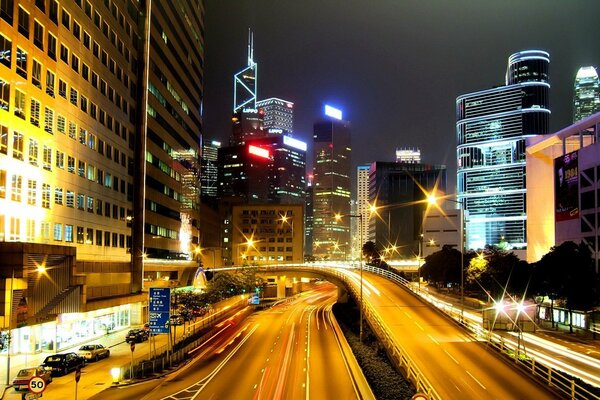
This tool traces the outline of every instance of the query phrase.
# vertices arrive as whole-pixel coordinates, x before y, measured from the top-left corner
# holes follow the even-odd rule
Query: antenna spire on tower
[[[254,65],[253,56],[253,33],[249,27],[248,32],[248,66],[250,66]]]

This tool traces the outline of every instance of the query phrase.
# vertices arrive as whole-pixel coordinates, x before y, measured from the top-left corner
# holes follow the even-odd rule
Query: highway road
[[[218,331],[197,350],[197,357],[191,363],[164,379],[126,387],[110,389],[99,394],[96,398],[156,400],[154,399],[255,399],[350,399],[361,398],[358,393],[359,387],[364,387],[364,377],[354,375],[350,372],[359,370],[353,358],[347,356],[348,349],[344,349],[345,341],[339,342],[330,308],[336,302],[337,288],[329,283],[324,283],[290,301],[254,314],[243,321],[227,321],[220,325]],[[371,398],[368,393],[364,398]]]
[[[369,273],[363,273],[363,295],[383,321],[396,343],[407,351],[422,372],[426,375],[442,399],[550,399],[558,397],[533,381],[470,336],[454,322],[440,313],[412,294],[406,289],[380,276]],[[357,272],[348,270],[346,274],[353,274],[357,277]]]

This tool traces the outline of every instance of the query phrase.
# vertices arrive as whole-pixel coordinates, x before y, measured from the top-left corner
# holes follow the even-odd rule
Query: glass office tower
[[[579,69],[576,75],[574,87],[573,118],[573,122],[576,122],[599,111],[600,111],[600,83],[596,68],[592,66],[587,66]]]
[[[548,76],[549,54],[543,51],[533,50],[519,52],[510,56],[506,75],[506,85],[459,96],[456,102],[457,121],[456,125],[457,143],[457,196],[465,212],[465,248],[477,249],[506,242],[511,250],[525,249],[527,245],[526,230],[525,147],[526,137],[549,133],[550,112],[548,96],[550,87]]]

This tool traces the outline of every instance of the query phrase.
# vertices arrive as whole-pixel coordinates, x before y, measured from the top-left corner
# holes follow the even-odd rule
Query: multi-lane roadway
[[[409,291],[382,277],[371,273],[363,273],[363,294],[373,311],[379,316],[395,343],[406,351],[420,370],[424,372],[440,397],[444,399],[550,399],[558,397],[519,371],[513,366],[487,349],[455,323],[416,297]],[[349,269],[348,274],[357,274]]]
[[[337,288],[330,283],[323,283],[314,290],[307,292],[292,300],[255,314],[244,320],[230,319],[219,325],[213,336],[195,351],[196,356],[191,363],[163,379],[103,392],[97,398],[154,400],[159,399],[321,399],[366,399],[373,398],[361,372],[343,339],[331,314],[331,307],[337,299]]]

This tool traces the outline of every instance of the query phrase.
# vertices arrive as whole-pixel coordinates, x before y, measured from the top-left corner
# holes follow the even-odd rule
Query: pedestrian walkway
[[[0,384],[0,399],[2,399],[5,391],[12,383],[12,381],[20,369],[37,366],[41,364],[47,356],[59,353],[77,352],[80,347],[86,344],[93,343],[99,343],[110,348],[115,346],[124,342],[127,331],[136,327],[129,327],[121,330],[113,331],[104,336],[95,338],[87,342],[78,344],[68,348],[64,348],[59,351],[43,352],[32,354],[15,354],[10,356],[10,366],[9,385],[6,384],[7,358],[6,353],[0,357],[0,369],[4,373],[0,373],[2,381]]]
[[[536,324],[536,332],[530,333],[548,340],[558,342],[574,351],[583,351],[589,355],[600,359],[600,335],[596,335],[596,339],[590,332],[580,329],[576,329],[571,333],[568,326],[557,324],[556,323],[554,329],[549,322],[543,320],[542,324]],[[450,304],[455,308],[460,308],[460,297],[450,292],[441,293],[437,288],[421,283],[420,289],[430,295],[438,299]],[[465,311],[477,313],[487,308],[492,308],[492,305],[475,298],[465,297],[464,302]]]

